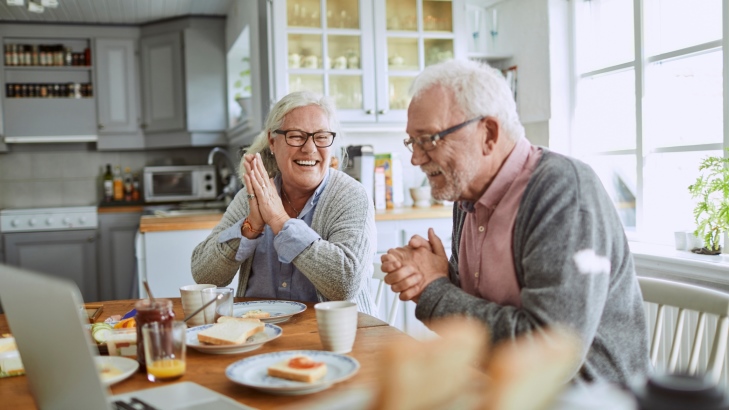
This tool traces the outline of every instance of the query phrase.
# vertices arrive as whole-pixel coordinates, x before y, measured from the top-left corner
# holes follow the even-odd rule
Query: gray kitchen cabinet
[[[136,40],[131,38],[114,39],[108,38],[96,38],[95,43],[96,77],[98,128],[97,150],[132,149],[144,148],[144,141],[140,126],[141,122],[139,110],[140,103],[139,92],[138,66],[136,55]]]
[[[137,291],[135,286],[136,278],[135,236],[139,227],[141,212],[125,212],[121,213],[102,213],[98,215],[99,227],[99,295],[102,300],[130,299],[136,297]]]
[[[85,302],[99,301],[97,277],[97,231],[93,229],[81,230],[45,232],[9,233],[3,234],[6,264],[31,270],[74,281],[80,289]]]
[[[143,125],[146,147],[153,148],[224,145],[226,141],[226,97],[225,20],[218,18],[185,18],[142,27],[140,46],[141,54]]]

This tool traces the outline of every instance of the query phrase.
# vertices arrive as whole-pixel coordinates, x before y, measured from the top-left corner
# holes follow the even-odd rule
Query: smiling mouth
[[[421,170],[429,177],[434,177],[442,174],[443,173],[439,170],[433,170],[429,171],[425,170]]]
[[[296,160],[294,161],[297,165],[311,167],[316,166],[319,162],[320,161],[312,160]]]

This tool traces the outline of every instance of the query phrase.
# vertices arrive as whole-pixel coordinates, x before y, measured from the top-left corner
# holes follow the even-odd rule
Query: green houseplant
[[[729,158],[711,156],[702,160],[698,170],[702,173],[693,184],[688,187],[693,199],[698,197],[699,201],[694,208],[694,217],[697,227],[694,234],[698,237],[703,239],[704,249],[694,250],[695,253],[712,254],[719,254],[721,250],[720,241],[721,235],[729,229]]]
[[[234,97],[235,101],[237,102],[241,109],[239,120],[240,121],[247,117],[251,114],[251,80],[250,57],[243,57],[241,61],[244,65],[244,67],[239,73],[238,77],[234,83],[233,86],[235,92]]]

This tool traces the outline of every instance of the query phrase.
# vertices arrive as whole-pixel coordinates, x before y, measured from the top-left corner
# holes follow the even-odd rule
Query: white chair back
[[[379,309],[379,307],[386,289],[387,285],[384,281],[385,273],[381,269],[381,262],[375,262],[374,267],[373,278],[379,281],[375,298],[375,302]],[[400,301],[396,294],[387,312],[387,323],[392,326],[394,326],[396,317],[400,303]]]
[[[686,371],[691,374],[697,373],[702,345],[706,345],[703,341],[707,320],[707,314],[719,316],[716,324],[715,335],[709,356],[706,371],[707,376],[715,383],[719,382],[727,350],[727,341],[729,334],[729,293],[722,292],[690,284],[653,278],[638,277],[644,301],[657,304],[658,308],[651,344],[650,357],[652,365],[656,366],[660,344],[662,338],[666,305],[678,308],[675,331],[670,349],[670,353],[667,365],[667,371],[672,372],[676,371],[683,337],[687,311],[695,311],[699,314],[688,364]]]

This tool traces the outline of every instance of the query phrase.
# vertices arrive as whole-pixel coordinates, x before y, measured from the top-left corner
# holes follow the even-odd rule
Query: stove
[[[74,281],[81,290],[85,302],[98,301],[97,230],[99,226],[96,207],[92,206],[77,207],[10,209],[0,210],[0,242],[6,264]]]
[[[12,209],[0,210],[0,232],[4,233],[21,232],[39,232],[73,230],[97,229],[98,225],[97,207],[92,206],[83,206],[79,207],[38,208],[18,209]]]

